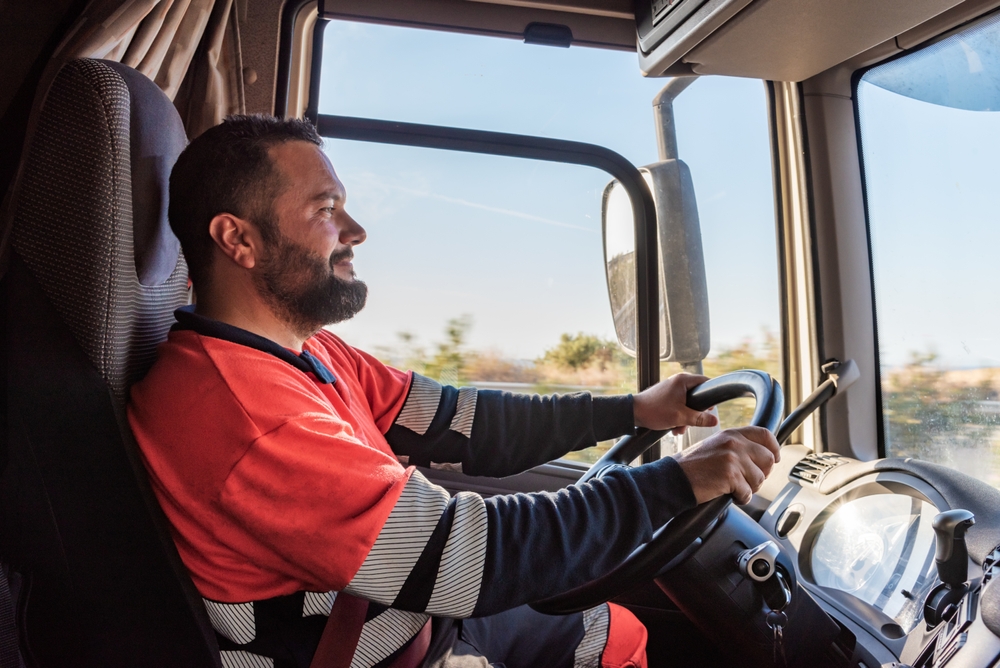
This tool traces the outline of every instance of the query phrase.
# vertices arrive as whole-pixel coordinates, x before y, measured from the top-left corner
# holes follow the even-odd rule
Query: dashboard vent
[[[788,477],[795,480],[802,484],[808,484],[814,486],[818,486],[827,473],[834,468],[842,464],[849,463],[849,459],[833,453],[815,453],[806,456],[794,465]]]

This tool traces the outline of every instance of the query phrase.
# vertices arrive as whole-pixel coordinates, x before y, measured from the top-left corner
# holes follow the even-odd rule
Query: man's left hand
[[[709,380],[706,376],[683,373],[679,373],[633,396],[635,426],[658,430],[671,430],[676,434],[682,434],[688,426],[711,427],[718,424],[718,417],[709,411],[696,411],[687,407],[686,398],[688,390]]]

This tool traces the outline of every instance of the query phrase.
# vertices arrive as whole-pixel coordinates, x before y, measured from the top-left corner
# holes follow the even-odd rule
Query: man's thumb
[[[699,412],[692,411],[693,415],[691,417],[690,425],[698,427],[712,427],[718,425],[718,417],[712,413],[711,410]]]

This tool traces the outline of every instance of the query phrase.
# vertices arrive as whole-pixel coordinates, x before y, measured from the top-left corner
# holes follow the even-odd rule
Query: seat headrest
[[[129,98],[133,241],[136,273],[142,285],[157,285],[167,279],[174,269],[180,249],[179,242],[170,230],[167,217],[170,170],[187,144],[187,137],[180,117],[174,106],[158,86],[144,75],[129,67],[116,62],[103,61],[104,65],[118,72],[128,89]]]

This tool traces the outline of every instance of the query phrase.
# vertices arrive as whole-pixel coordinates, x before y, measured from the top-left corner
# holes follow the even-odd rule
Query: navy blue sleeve
[[[375,598],[395,608],[452,617],[484,616],[557,594],[604,575],[626,558],[638,545],[649,540],[653,531],[678,513],[695,505],[695,498],[685,474],[673,458],[665,458],[642,467],[617,469],[600,478],[553,493],[511,494],[484,499],[466,491],[449,498],[448,494],[415,472],[372,551],[348,590]],[[419,535],[425,544],[403,571],[398,568],[403,555],[391,545],[412,545]],[[421,529],[422,516],[437,518]],[[387,582],[397,582],[385,593],[378,595]],[[396,554],[396,561],[388,561],[388,554]]]
[[[604,397],[582,393],[544,396],[443,386],[416,374],[402,411],[385,436],[396,454],[408,457],[411,464],[460,463],[464,472],[470,475],[501,476],[514,474],[560,457],[571,451],[592,447],[601,441],[634,432],[633,403],[631,395]]]
[[[651,538],[652,532],[677,514],[695,505],[694,495],[685,475],[674,459],[668,457],[635,470],[620,469],[582,485],[574,485],[554,493],[498,496],[486,499],[489,529],[483,589],[473,615],[482,616],[558,594],[590,581],[608,572],[620,563],[637,547]]]

